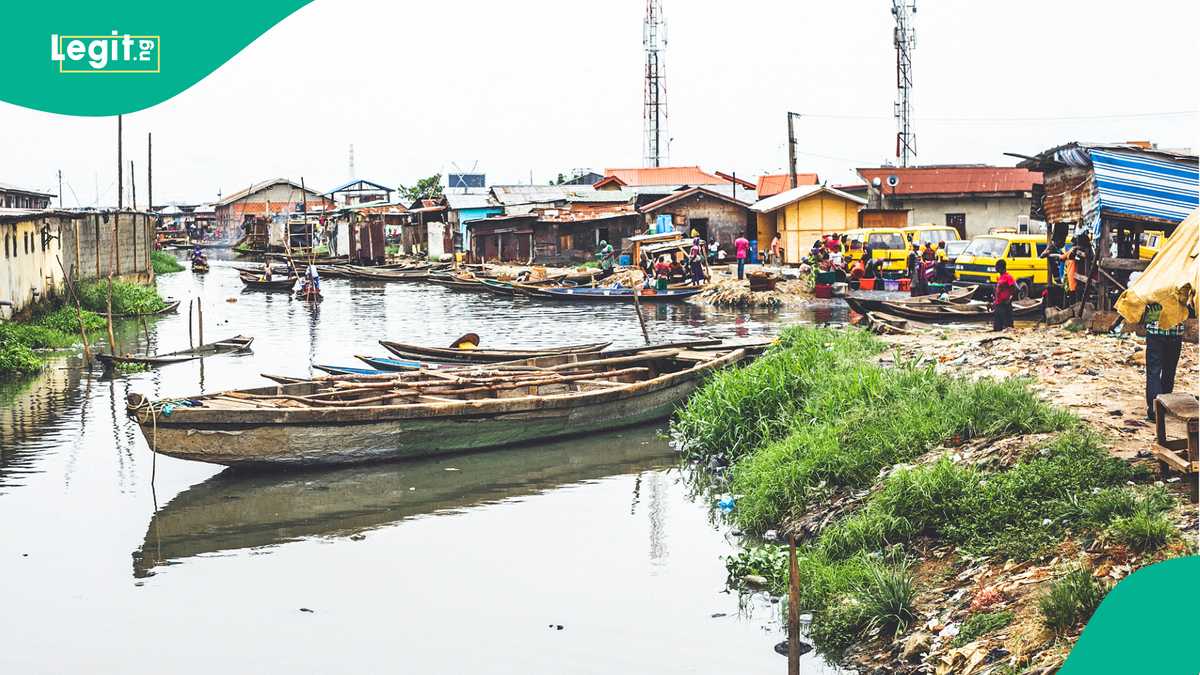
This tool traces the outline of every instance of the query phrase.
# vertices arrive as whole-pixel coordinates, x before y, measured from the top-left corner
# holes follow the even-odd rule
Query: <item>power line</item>
[[[1200,114],[1200,109],[1191,109],[1174,111],[1108,114],[1098,115],[1015,117],[918,117],[913,119],[925,122],[1012,122],[1016,123],[1027,122],[1127,119],[1190,116]],[[860,115],[825,113],[807,113],[803,116],[830,119],[863,120],[882,120],[893,118],[880,115]]]

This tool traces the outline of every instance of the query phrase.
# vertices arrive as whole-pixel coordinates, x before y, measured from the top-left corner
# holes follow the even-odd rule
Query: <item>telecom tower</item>
[[[897,96],[894,108],[894,115],[897,121],[896,154],[902,167],[908,167],[910,156],[915,157],[915,135],[912,131],[911,124],[912,107],[911,103],[912,81],[912,53],[915,47],[915,32],[912,25],[913,16],[916,12],[916,0],[892,0],[891,11],[895,19],[894,44],[896,52]]]
[[[350,143],[349,147],[348,166],[349,178],[354,180],[355,176],[354,146]]]
[[[646,59],[645,74],[644,109],[644,162],[646,166],[655,167],[662,166],[668,158],[667,107],[663,55],[666,45],[666,26],[659,0],[647,0],[643,34],[643,42]]]

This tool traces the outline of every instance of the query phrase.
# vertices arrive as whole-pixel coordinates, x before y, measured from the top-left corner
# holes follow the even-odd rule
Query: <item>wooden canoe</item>
[[[945,300],[939,299],[938,295],[929,295],[906,297],[890,297],[877,295],[878,292],[864,291],[856,291],[842,297],[854,311],[865,316],[869,312],[889,312],[883,306],[889,303],[909,306],[916,305],[929,305],[962,304],[970,303],[978,290],[978,285],[972,285],[953,289],[948,293]]]
[[[272,291],[283,291],[290,292],[298,280],[298,277],[292,276],[277,278],[273,278],[269,281],[261,276],[245,273],[241,273],[240,277],[247,290]]]
[[[431,347],[380,340],[379,344],[398,357],[417,361],[435,361],[471,364],[494,363],[567,353],[586,353],[599,352],[611,344],[611,342],[590,343],[538,349],[477,349],[463,350],[459,349]]]
[[[207,262],[195,261],[191,263],[191,271],[194,273],[202,274],[210,271],[210,268]]]
[[[517,289],[515,289],[512,283],[490,279],[482,279],[480,282],[485,290],[487,290],[495,294],[510,297],[518,295]]]
[[[579,287],[572,288],[560,287],[545,288],[545,297],[557,300],[588,302],[633,302],[634,289],[629,288]],[[670,289],[658,291],[643,289],[638,293],[638,301],[645,302],[663,303],[668,302],[682,302],[701,292],[701,289]]]
[[[137,393],[127,396],[127,407],[156,452],[178,458],[234,466],[314,466],[430,456],[513,445],[589,433],[607,431],[667,417],[713,372],[744,359],[744,350],[719,351],[662,350],[625,358],[596,360],[516,373],[491,368],[459,369],[441,375],[424,370],[387,376],[352,376],[190,397],[187,406],[149,401]]]
[[[296,291],[296,299],[308,302],[319,302],[323,300],[323,296],[319,289],[314,288],[302,287]]]
[[[480,279],[468,279],[452,276],[447,276],[429,275],[426,280],[437,285],[455,290],[466,291],[476,291],[485,290]]]
[[[990,321],[995,317],[991,303],[955,304],[909,304],[884,302],[882,312],[911,320],[935,323],[974,321]],[[1013,302],[1013,318],[1019,318],[1039,314],[1042,306],[1042,298],[1035,299],[1019,300]]]
[[[180,300],[175,300],[168,298],[163,301],[166,303],[163,308],[155,311],[143,313],[134,313],[114,314],[113,318],[117,319],[136,318],[162,315],[176,312],[181,302]]]
[[[102,353],[96,354],[96,358],[101,362],[105,370],[112,370],[117,364],[126,363],[135,363],[150,366],[160,366],[189,361],[201,358],[249,351],[254,338],[240,335],[228,339],[202,345],[189,349],[157,355],[113,355]]]

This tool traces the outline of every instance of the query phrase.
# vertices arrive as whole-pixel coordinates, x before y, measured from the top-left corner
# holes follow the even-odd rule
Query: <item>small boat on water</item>
[[[191,272],[198,274],[203,274],[208,273],[210,269],[207,261],[196,260],[191,263]]]
[[[923,305],[969,304],[979,289],[977,284],[956,288],[948,293],[945,298],[933,294],[904,297],[879,291],[855,291],[843,297],[853,310],[865,316],[867,312],[888,312],[884,307],[885,303],[896,303],[908,306]]]
[[[251,274],[243,272],[239,275],[247,290],[269,291],[267,292],[278,291],[290,292],[298,280],[298,277],[294,276],[275,278],[268,280],[263,276]]]
[[[517,290],[511,282],[503,281],[492,279],[481,279],[480,282],[484,289],[498,295],[510,297],[518,295],[525,295]]]
[[[590,353],[599,352],[611,344],[611,342],[589,343],[539,349],[467,349],[430,347],[382,340],[378,343],[393,354],[403,359],[418,361],[427,360],[465,364],[495,363],[568,353]]]
[[[320,290],[315,286],[304,284],[301,288],[296,291],[296,299],[309,302],[319,302],[323,300],[323,296]]]
[[[360,368],[313,364],[313,368],[332,375],[382,375],[387,374],[390,371],[365,368]]]
[[[667,417],[709,375],[746,357],[745,349],[691,350],[652,350],[628,357],[600,358],[546,368],[516,369],[492,366],[444,371],[421,370],[385,376],[347,376],[191,397],[185,405],[150,401],[137,393],[127,396],[127,407],[155,451],[168,456],[232,466],[316,466],[428,456],[505,446],[620,428]]]
[[[443,367],[448,364],[431,364],[418,360],[404,359],[400,359],[385,357],[376,357],[357,355],[355,357],[376,370],[393,372],[398,371],[405,371],[417,369],[431,365],[434,367]]]
[[[634,297],[635,289],[625,287],[619,288],[593,287],[551,287],[545,289],[542,296],[559,300],[587,302],[632,302]],[[682,302],[695,295],[699,294],[703,289],[669,289],[663,290],[639,289],[637,299],[642,302]]]
[[[95,355],[106,371],[111,371],[119,364],[140,364],[150,366],[160,366],[189,361],[207,357],[249,351],[254,339],[253,337],[239,335],[234,337],[211,343],[203,344],[193,348],[164,354],[150,355],[115,355],[100,353]]]
[[[426,280],[431,283],[454,290],[465,291],[476,291],[485,290],[480,279],[470,278],[454,275],[431,275],[427,276]]]
[[[180,300],[175,300],[167,297],[164,301],[166,304],[161,308],[155,311],[140,313],[130,313],[114,314],[113,318],[117,319],[136,318],[162,315],[176,312],[181,302]]]

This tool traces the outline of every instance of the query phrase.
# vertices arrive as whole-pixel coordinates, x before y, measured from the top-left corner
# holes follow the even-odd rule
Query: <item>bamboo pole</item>
[[[194,350],[193,331],[193,308],[194,300],[189,298],[189,306],[188,310],[189,324],[188,328],[189,342],[189,348]]]
[[[197,320],[198,328],[199,344],[204,345],[204,333],[203,318],[202,299],[197,297],[196,302],[198,319]]]
[[[788,537],[789,547],[789,572],[788,641],[788,675],[800,675],[800,664],[799,605],[800,599],[798,562],[795,535],[790,533]]]
[[[90,347],[82,314],[82,309],[71,278],[66,271],[60,257],[56,256],[59,266],[63,273],[65,283],[73,301],[79,326],[84,352],[85,362],[90,363],[92,359]]]
[[[113,324],[112,295],[113,291],[113,272],[115,261],[115,251],[117,236],[116,236],[119,211],[113,214],[113,226],[109,256],[108,286],[107,291],[106,306],[107,330],[109,341],[110,354],[115,356],[116,346]],[[99,240],[96,245],[99,246]]]
[[[633,290],[633,302],[642,333],[647,346],[651,346],[651,341],[649,337],[643,314],[641,310],[639,297],[640,289],[635,287]]]

